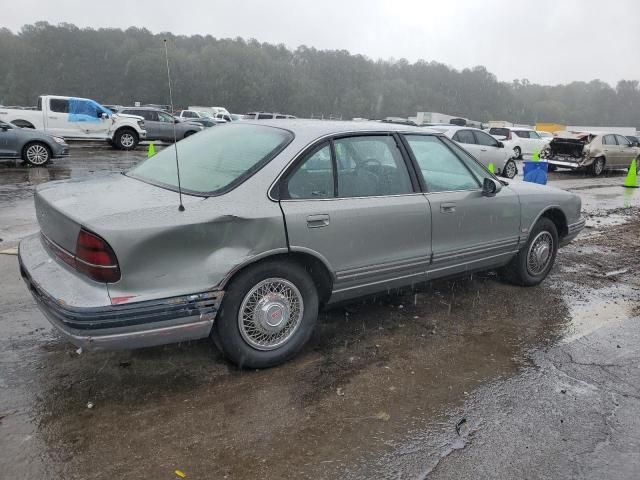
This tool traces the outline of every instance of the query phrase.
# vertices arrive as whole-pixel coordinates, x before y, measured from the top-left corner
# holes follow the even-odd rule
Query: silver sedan
[[[579,196],[542,185],[500,181],[455,143],[442,134],[422,128],[388,124],[292,120],[232,123],[204,131],[177,144],[178,158],[170,147],[122,175],[56,182],[39,186],[34,197],[41,232],[22,241],[19,253],[22,275],[42,310],[56,328],[73,343],[89,349],[125,349],[212,337],[229,360],[241,366],[255,368],[274,366],[294,356],[311,336],[320,307],[393,288],[480,270],[499,269],[508,280],[524,286],[539,284],[551,270],[559,247],[573,239],[584,226]]]

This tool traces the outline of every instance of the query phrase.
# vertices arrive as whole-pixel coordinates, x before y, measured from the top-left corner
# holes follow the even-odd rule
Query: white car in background
[[[551,132],[543,131],[536,131],[541,138],[550,142],[554,137],[554,136]]]
[[[515,162],[511,157],[511,150],[506,148],[503,143],[480,129],[452,125],[448,126],[443,125],[441,126],[433,126],[429,128],[442,133],[458,143],[474,157],[487,167],[491,162],[494,167],[494,173],[509,178],[513,178],[517,173],[517,168]]]
[[[530,156],[535,151],[540,152],[549,144],[550,140],[541,137],[538,132],[532,129],[519,127],[493,127],[489,129],[489,133],[497,139],[504,143],[505,148],[513,152],[513,158],[518,159],[522,159],[523,155]]]

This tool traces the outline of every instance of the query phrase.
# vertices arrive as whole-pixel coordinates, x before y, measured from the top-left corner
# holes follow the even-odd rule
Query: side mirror
[[[175,124],[180,123],[180,120],[178,118],[174,118],[174,122]]]
[[[502,186],[497,182],[493,179],[489,178],[484,178],[482,192],[483,196],[491,197],[496,195],[500,191]]]
[[[10,127],[6,125],[1,125],[0,127],[0,131],[1,130],[5,132],[8,131]]]
[[[103,119],[108,119],[109,117],[109,115],[108,114],[103,112],[102,114],[101,112],[100,118]]]
[[[497,144],[498,148],[504,148],[504,143],[502,141],[498,141]]]

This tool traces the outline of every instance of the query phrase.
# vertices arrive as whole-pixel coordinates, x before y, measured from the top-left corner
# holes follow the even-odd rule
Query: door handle
[[[59,117],[55,116],[50,116],[47,118],[52,119],[56,119]]]
[[[455,212],[456,207],[456,203],[442,203],[440,206],[440,211],[443,213],[451,213]]]
[[[307,217],[307,224],[308,228],[317,228],[324,227],[329,225],[330,218],[328,214],[319,214],[315,215],[311,215]]]
[[[481,149],[482,152],[486,152],[488,150],[485,149]]]

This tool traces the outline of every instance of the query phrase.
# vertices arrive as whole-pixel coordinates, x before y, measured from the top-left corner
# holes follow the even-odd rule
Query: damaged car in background
[[[552,269],[558,248],[574,239],[584,226],[580,198],[572,193],[541,185],[498,179],[461,147],[441,133],[423,128],[392,124],[296,120],[265,120],[257,122],[234,122],[200,132],[155,155],[124,174],[53,182],[38,186],[34,199],[40,232],[24,239],[19,246],[20,271],[39,307],[58,331],[75,344],[88,349],[128,349],[211,337],[229,360],[242,367],[261,368],[273,366],[292,358],[311,337],[321,307],[363,296],[481,270],[497,269],[509,280],[524,287],[540,284]]]
[[[555,137],[541,153],[541,157],[548,161],[550,169],[565,168],[574,170],[579,169],[585,169],[595,176],[601,175],[605,170],[622,169],[629,168],[632,161],[640,156],[640,149],[624,136],[615,133],[597,132],[573,132],[564,131],[555,133]]]

